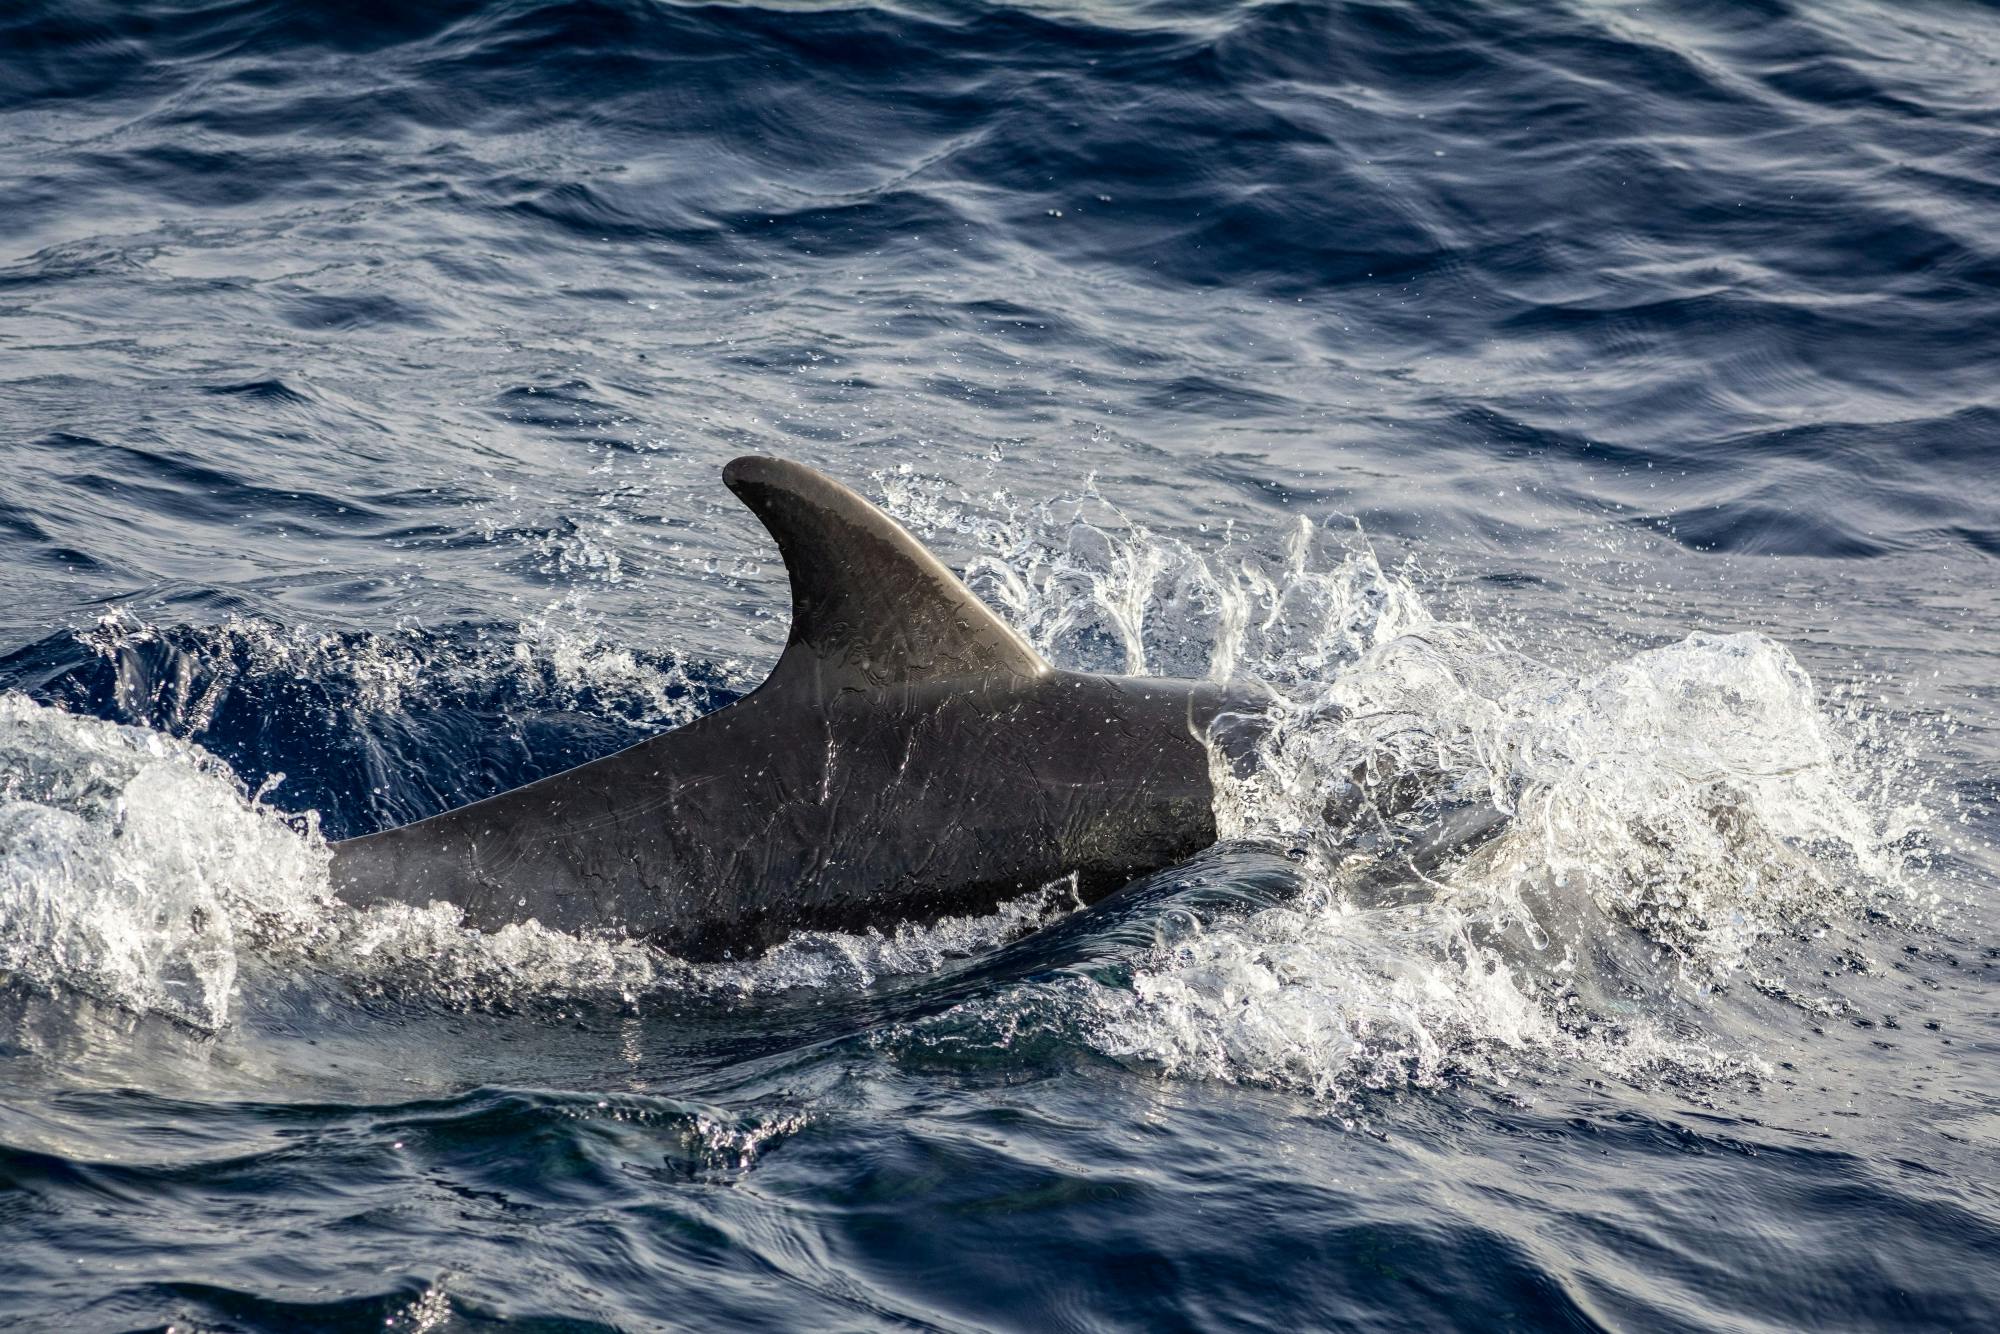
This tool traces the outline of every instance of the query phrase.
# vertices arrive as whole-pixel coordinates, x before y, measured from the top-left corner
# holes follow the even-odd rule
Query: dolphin
[[[1259,715],[1270,699],[1264,687],[1056,670],[902,527],[852,490],[799,463],[754,455],[729,462],[722,477],[777,541],[789,578],[793,610],[788,643],[766,682],[731,704],[617,753],[426,820],[332,845],[332,887],[350,904],[451,902],[481,930],[532,919],[559,931],[616,930],[694,960],[752,956],[799,930],[849,931],[982,912],[1043,885],[1068,880],[1086,904],[1217,841],[1211,733],[1221,719]]]

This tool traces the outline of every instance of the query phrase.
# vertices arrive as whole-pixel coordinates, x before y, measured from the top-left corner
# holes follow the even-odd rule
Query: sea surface
[[[14,0],[0,9],[0,1326],[25,1330],[1982,1330],[2000,1319],[2000,8],[1970,0],[1530,0],[675,4],[654,0]],[[695,965],[617,938],[463,928],[449,907],[349,910],[327,896],[325,840],[400,824],[612,751],[741,696],[777,658],[789,603],[774,546],[718,481],[722,463],[750,451],[796,457],[854,485],[907,524],[1062,667],[1264,680],[1282,697],[1262,752],[1219,796],[1220,845],[1080,912],[1057,886],[975,919],[790,941],[764,957]],[[1325,823],[1327,785],[1370,756],[1406,764],[1431,798],[1498,802],[1505,830],[1429,873]]]

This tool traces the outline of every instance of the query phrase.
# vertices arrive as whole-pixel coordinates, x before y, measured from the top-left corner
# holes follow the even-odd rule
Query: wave
[[[333,633],[287,627],[265,617],[233,615],[217,625],[159,627],[115,609],[84,631],[58,633],[0,658],[0,684],[69,710],[148,727],[201,746],[284,810],[316,812],[327,837],[338,838],[425,817],[587,761],[714,709],[742,692],[731,669],[608,645],[547,616],[510,626],[461,625],[432,630]],[[551,559],[568,559],[567,545],[550,547]]]

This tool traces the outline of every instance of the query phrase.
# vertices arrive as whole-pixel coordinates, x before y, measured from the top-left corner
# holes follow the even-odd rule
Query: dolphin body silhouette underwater
[[[417,823],[333,844],[332,886],[349,903],[449,901],[482,930],[531,919],[560,930],[615,928],[695,960],[753,955],[800,929],[844,930],[988,911],[1023,892],[1073,876],[1078,897],[1088,903],[1216,842],[1209,730],[1223,715],[1261,713],[1269,697],[1262,687],[1056,671],[898,524],[854,492],[797,462],[747,456],[727,465],[723,480],[775,537],[789,575],[793,611],[788,645],[766,682],[730,705],[612,755]]]

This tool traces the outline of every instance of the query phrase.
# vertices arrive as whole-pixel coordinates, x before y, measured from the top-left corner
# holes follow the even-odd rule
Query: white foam
[[[1066,878],[1009,901],[990,914],[948,916],[928,925],[900,924],[887,933],[872,929],[860,934],[836,932],[800,932],[754,960],[686,967],[681,976],[688,985],[743,994],[826,987],[862,989],[886,977],[932,974],[949,963],[981,954],[1027,935],[1077,907],[1073,881]]]
[[[10,692],[0,700],[0,969],[39,983],[68,985],[126,1006],[211,1028],[225,1021],[235,980],[239,946],[310,934],[323,915],[325,849],[309,828],[301,831],[251,803],[223,765],[188,745],[152,731],[70,716]]]

